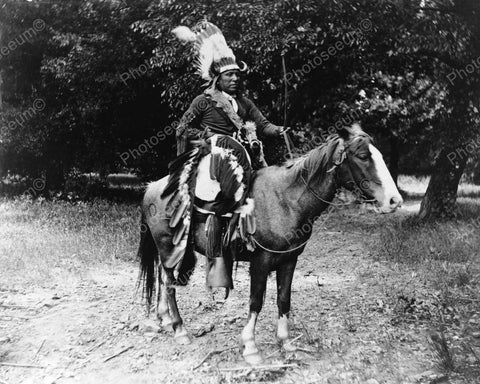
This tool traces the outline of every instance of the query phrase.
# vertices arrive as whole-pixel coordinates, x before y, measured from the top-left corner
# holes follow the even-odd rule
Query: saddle
[[[187,251],[192,253],[195,248],[191,222],[204,222],[207,238],[204,256],[208,257],[207,286],[211,288],[218,287],[233,288],[232,275],[233,260],[241,260],[240,256],[245,254],[241,249],[254,250],[252,236],[256,228],[253,214],[254,202],[248,195],[254,172],[251,156],[240,142],[234,138],[226,135],[214,135],[206,140],[196,142],[194,149],[181,155],[169,165],[170,174],[168,183],[161,197],[168,199],[166,212],[172,232],[173,251],[166,258],[165,267],[179,269]]]

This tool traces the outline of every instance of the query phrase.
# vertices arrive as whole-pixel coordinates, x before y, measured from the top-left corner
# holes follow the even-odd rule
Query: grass
[[[71,203],[63,201],[50,201],[42,199],[33,200],[25,196],[13,199],[0,198],[0,263],[2,271],[1,285],[16,285],[25,286],[29,284],[50,285],[59,281],[79,278],[91,268],[101,265],[113,265],[116,259],[134,260],[138,240],[139,224],[139,212],[136,204],[114,203],[104,200]]]
[[[480,329],[480,207],[480,200],[470,197],[458,198],[457,216],[454,220],[438,222],[419,223],[414,216],[404,213],[380,216],[353,209],[339,210],[322,225],[322,230],[333,222],[333,231],[344,231],[364,243],[364,260],[358,266],[358,279],[374,287],[379,297],[375,309],[389,315],[393,326],[400,324],[418,333],[422,328],[430,331],[424,342],[429,345],[432,363],[449,374],[461,373],[464,377],[473,378],[480,376],[479,349],[472,334]],[[26,287],[30,284],[40,286],[51,286],[55,284],[70,284],[72,280],[84,277],[90,269],[102,266],[115,268],[119,260],[134,261],[138,244],[139,224],[139,211],[136,203],[124,203],[98,199],[88,202],[19,198],[0,198],[0,288]],[[344,313],[343,325],[348,334],[358,332],[363,320],[358,318],[358,310]],[[400,186],[414,192],[426,187],[428,179],[400,178]],[[460,190],[467,191],[470,187],[461,185]],[[126,179],[118,179],[119,184],[126,183]]]
[[[468,377],[480,374],[480,367],[478,363],[478,347],[475,352],[474,345],[478,344],[473,334],[480,326],[480,240],[480,200],[471,198],[459,198],[456,220],[424,223],[418,221],[413,215],[398,216],[379,226],[379,236],[367,241],[374,260],[385,264],[393,271],[384,285],[386,300],[395,310],[395,321],[423,324],[429,329],[428,344],[431,350],[432,358],[438,368],[447,373],[460,372]]]
[[[422,274],[432,288],[442,291],[445,297],[457,297],[462,293],[459,291],[477,292],[480,287],[480,239],[478,235],[480,228],[480,202],[472,199],[460,199],[458,206],[458,212],[455,220],[444,222],[432,222],[424,223],[418,222],[414,216],[400,217],[380,228],[379,241],[374,246],[375,257],[379,260],[385,260],[397,264],[402,264]],[[480,300],[480,294],[476,294],[475,300]]]
[[[421,176],[403,175],[399,175],[398,180],[398,186],[404,196],[409,197],[414,197],[421,198],[425,193],[427,189],[430,178],[429,176]],[[458,197],[480,197],[480,185],[477,185],[469,183],[460,183],[458,190]]]
[[[450,372],[455,369],[455,365],[451,349],[447,340],[444,331],[430,333],[428,339],[429,343],[433,351],[436,362],[437,367],[441,370],[445,372]]]
[[[114,174],[108,174],[107,181],[111,187],[112,187],[135,188],[142,185],[141,181],[136,175],[129,173],[118,173]]]

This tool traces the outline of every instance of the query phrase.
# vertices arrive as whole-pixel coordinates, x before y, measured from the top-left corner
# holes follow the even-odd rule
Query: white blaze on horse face
[[[216,196],[221,190],[219,182],[210,178],[210,163],[212,155],[209,154],[202,158],[198,166],[195,192],[195,196],[205,201],[214,201]]]
[[[371,144],[368,146],[374,163],[377,174],[377,177],[381,183],[380,187],[372,183],[371,186],[372,191],[375,198],[378,202],[380,206],[380,211],[383,213],[387,213],[395,211],[403,202],[403,200],[398,190],[386,165],[382,155],[378,149]]]

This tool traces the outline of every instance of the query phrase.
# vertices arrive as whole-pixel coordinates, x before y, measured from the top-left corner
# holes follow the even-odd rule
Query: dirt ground
[[[257,340],[268,365],[289,365],[281,368],[252,369],[243,362],[238,346],[239,334],[246,321],[249,289],[248,264],[239,264],[235,277],[235,289],[225,303],[211,299],[204,287],[204,267],[200,260],[190,285],[178,291],[180,310],[189,331],[194,335],[192,344],[188,346],[175,345],[171,330],[156,330],[154,314],[147,320],[140,294],[135,295],[138,268],[137,264],[118,261],[112,266],[90,271],[80,278],[40,288],[34,286],[19,288],[0,286],[0,363],[5,364],[23,364],[27,367],[0,365],[0,383],[16,384],[117,383],[233,383],[256,382],[305,383],[417,383],[464,382],[448,379],[436,370],[426,338],[427,326],[417,323],[397,321],[385,299],[388,295],[385,280],[390,270],[389,266],[373,260],[365,246],[365,237],[372,236],[384,219],[365,212],[364,226],[357,228],[341,220],[327,227],[321,222],[316,225],[314,237],[299,260],[293,283],[291,327],[299,350],[289,353],[280,350],[275,341],[276,303],[275,277],[270,275],[264,307],[257,328]],[[218,351],[209,356],[202,365],[198,366],[211,351]]]

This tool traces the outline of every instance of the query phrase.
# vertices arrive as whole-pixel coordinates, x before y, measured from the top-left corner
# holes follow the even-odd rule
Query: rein
[[[327,204],[332,206],[336,206],[340,207],[341,206],[346,206],[350,204],[346,203],[336,203],[330,202],[322,198],[309,186],[307,182],[304,178],[302,174],[301,177],[301,179],[305,185],[307,189],[314,197],[323,202]]]
[[[294,248],[287,250],[282,251],[272,250],[267,248],[261,244],[252,236],[252,238],[255,244],[256,244],[261,248],[266,251],[273,253],[278,253],[280,254],[289,253],[299,249],[304,246],[305,246],[309,239],[308,239],[298,246]]]
[[[308,191],[316,198],[324,203],[328,205],[339,207],[347,206],[351,203],[335,203],[326,200],[321,197],[310,187],[308,183],[305,179],[303,172],[307,170],[303,167],[301,172],[300,177],[302,181],[305,185]],[[333,167],[326,172],[330,173],[335,171],[336,167],[342,164],[347,158],[347,153],[345,148],[342,158],[339,162],[335,162]],[[362,191],[358,184],[353,177],[352,172],[349,165],[349,171],[352,176],[352,180],[348,181],[348,183],[353,183],[356,188],[360,191]],[[375,202],[375,199],[367,199],[366,198],[359,200],[363,203]],[[334,176],[335,191],[338,189],[338,185]],[[359,197],[365,197],[364,195]]]
[[[303,167],[300,173],[300,177],[302,181],[305,185],[307,189],[314,197],[328,205],[339,207],[351,205],[348,203],[343,203],[339,204],[328,201],[319,196],[308,184],[304,177],[304,171],[307,170]],[[270,249],[264,246],[260,243],[252,236],[253,242],[265,251],[273,253],[282,254],[289,253],[297,250],[305,246],[309,239],[305,241],[298,246],[291,249],[280,251]],[[347,154],[345,151],[340,161],[334,163],[333,167],[326,172],[331,173],[335,171],[336,167],[342,164],[345,159],[347,159]],[[334,181],[336,190],[338,186],[334,175]],[[359,188],[352,176],[353,182],[357,188]],[[362,200],[364,202],[375,201],[373,200]]]
[[[254,243],[264,250],[268,252],[274,253],[281,254],[289,253],[297,250],[305,246],[309,240],[309,239],[306,240],[298,246],[291,249],[280,251],[270,249],[264,246],[260,243],[252,236]],[[322,198],[314,191],[310,187],[304,178],[303,173],[304,167],[300,175],[302,180],[306,186],[308,191],[312,193],[316,198],[325,203],[330,205],[337,206],[343,206],[349,204],[337,204],[327,201]],[[340,165],[343,162],[344,158],[339,163],[335,163],[334,167],[329,170],[328,173],[334,171],[336,166]]]

